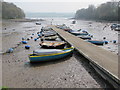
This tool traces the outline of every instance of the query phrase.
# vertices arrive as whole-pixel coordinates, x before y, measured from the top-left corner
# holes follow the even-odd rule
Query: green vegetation
[[[5,2],[0,2],[1,3],[2,3],[2,18],[5,19],[20,19],[25,17],[25,15],[22,9],[21,9],[12,3]]]
[[[101,5],[96,8],[94,5],[90,5],[87,9],[84,9],[84,8],[77,11],[75,15],[76,20],[77,19],[81,19],[94,20],[101,20],[114,21],[118,21],[119,20],[120,22],[120,18],[118,17],[120,14],[120,7],[118,7],[119,3],[119,2],[112,1],[114,2],[109,2],[101,4]]]

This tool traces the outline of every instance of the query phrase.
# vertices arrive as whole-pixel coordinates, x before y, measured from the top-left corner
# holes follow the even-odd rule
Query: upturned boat
[[[33,51],[33,54],[30,54],[29,57],[30,62],[37,62],[48,61],[60,59],[65,57],[71,54],[73,53],[71,52],[75,49],[74,48],[72,45],[70,48],[66,48],[61,50],[59,49],[60,50],[56,49],[42,49],[35,51]]]

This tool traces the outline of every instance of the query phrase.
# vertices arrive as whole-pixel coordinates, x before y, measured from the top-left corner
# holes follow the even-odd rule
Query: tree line
[[[24,11],[12,3],[4,2],[5,1],[1,2],[0,3],[2,3],[2,18],[5,19],[20,19],[25,17]]]
[[[89,5],[89,7],[85,9],[86,8],[83,8],[79,10],[76,11],[75,17],[76,19],[80,19],[95,20],[100,20],[115,21],[120,21],[120,6],[119,8],[120,2],[112,1],[113,2],[108,2],[104,3],[97,7],[96,7],[93,5]]]

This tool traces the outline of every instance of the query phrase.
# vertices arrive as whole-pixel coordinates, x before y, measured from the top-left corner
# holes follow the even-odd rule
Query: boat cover
[[[58,53],[63,53],[64,51],[63,50],[55,49],[38,49],[40,50],[35,50],[34,49],[33,54],[40,55],[45,55]]]

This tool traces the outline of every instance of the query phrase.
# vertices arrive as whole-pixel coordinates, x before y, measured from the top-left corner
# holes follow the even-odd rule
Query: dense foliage
[[[114,21],[118,21],[119,20],[120,22],[120,18],[118,17],[120,14],[120,7],[118,6],[119,4],[119,2],[106,2],[108,3],[104,3],[97,7],[93,6],[95,5],[91,5],[86,9],[84,9],[84,8],[77,11],[75,17],[77,19],[82,19],[97,20],[103,20]]]
[[[20,18],[24,18],[25,16],[25,15],[22,9],[21,9],[12,3],[4,2],[2,2],[2,18],[5,19],[14,19],[18,18],[16,19]]]

